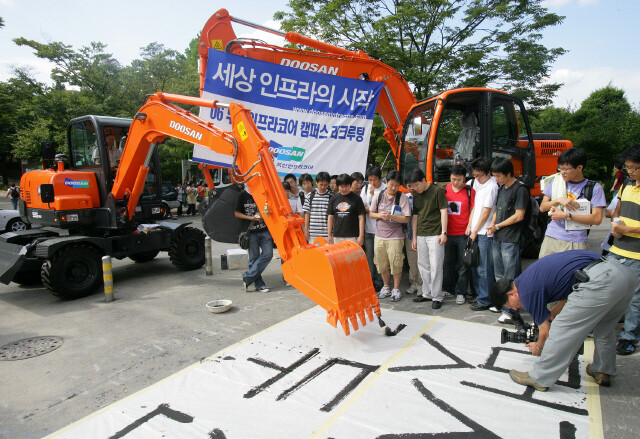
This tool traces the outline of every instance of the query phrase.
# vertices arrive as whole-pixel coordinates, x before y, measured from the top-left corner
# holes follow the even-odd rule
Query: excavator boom
[[[212,15],[205,25],[200,37],[199,49],[200,95],[203,91],[209,47],[224,50],[234,54],[272,63],[351,78],[357,78],[381,82],[385,84],[376,109],[385,123],[384,137],[388,141],[395,156],[399,156],[399,145],[406,116],[417,101],[406,80],[393,68],[380,61],[372,59],[362,51],[351,51],[306,37],[294,32],[282,32],[232,17],[224,8]],[[317,50],[306,50],[276,46],[255,40],[238,39],[232,27],[232,21],[282,36],[292,43],[307,46]]]
[[[282,269],[284,278],[296,288],[326,310],[328,322],[335,326],[339,321],[346,335],[350,333],[349,320],[354,330],[358,329],[357,317],[364,326],[367,315],[373,321],[373,312],[380,316],[379,303],[370,277],[367,261],[362,248],[353,242],[313,245],[307,243],[301,227],[304,221],[292,211],[273,162],[269,144],[257,129],[249,111],[241,105],[233,103],[228,105],[232,124],[232,132],[226,132],[170,102],[206,107],[227,106],[213,100],[162,93],[153,94],[136,115],[131,125],[112,193],[115,199],[129,198],[128,204],[134,207],[139,198],[152,148],[167,137],[173,137],[189,142],[195,142],[216,152],[235,157],[230,173],[235,181],[247,185],[275,242],[283,262]]]

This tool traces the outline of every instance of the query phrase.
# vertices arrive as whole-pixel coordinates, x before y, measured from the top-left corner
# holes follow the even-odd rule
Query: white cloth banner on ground
[[[375,321],[348,336],[325,322],[325,311],[316,307],[247,339],[140,392],[110,406],[52,435],[57,438],[102,439],[166,437],[191,439],[226,438],[386,438],[417,437],[546,438],[590,437],[590,419],[600,419],[598,395],[585,392],[584,360],[577,356],[563,377],[547,392],[541,393],[511,382],[508,369],[528,370],[535,360],[521,344],[500,344],[500,328],[472,323],[423,315],[384,310],[386,323],[408,325],[395,337],[384,337]]]
[[[314,175],[323,170],[330,174],[349,173],[365,170],[372,123],[378,99],[383,83],[379,82],[359,80],[308,71],[234,55],[216,50],[210,49],[205,83],[202,97],[227,103],[232,102],[240,103],[250,110],[255,123],[263,136],[270,142],[277,171],[283,175],[309,173]],[[232,157],[216,153],[205,147],[194,144],[193,161],[231,167]],[[225,108],[201,108],[200,117],[226,131],[231,131],[229,111]]]

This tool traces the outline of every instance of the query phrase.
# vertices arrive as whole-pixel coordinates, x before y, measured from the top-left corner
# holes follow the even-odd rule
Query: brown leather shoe
[[[586,369],[586,373],[593,378],[598,385],[605,387],[611,387],[611,379],[610,375],[594,371],[591,368],[591,364],[587,364]]]
[[[517,383],[523,385],[532,387],[537,390],[543,392],[548,390],[548,387],[544,387],[535,382],[530,376],[528,372],[522,372],[514,370],[510,370],[509,374],[512,380]]]

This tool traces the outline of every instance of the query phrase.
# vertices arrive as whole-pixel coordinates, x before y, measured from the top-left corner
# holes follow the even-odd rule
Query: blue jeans
[[[485,235],[477,235],[476,241],[477,240],[480,252],[480,265],[472,269],[472,278],[475,291],[478,297],[478,303],[481,305],[486,306],[490,305],[489,295],[489,291],[495,280],[493,257],[493,237]]]
[[[515,279],[521,272],[520,249],[519,243],[503,242],[493,239],[493,250],[494,272],[496,280],[504,278]],[[511,316],[518,311],[504,307],[502,311]]]
[[[273,256],[273,241],[268,230],[258,232],[254,232],[249,235],[249,270],[243,273],[243,280],[248,285],[255,283],[255,288],[258,289],[266,286],[261,274],[266,268]]]
[[[383,284],[382,278],[378,272],[374,262],[374,255],[375,253],[374,248],[375,238],[375,234],[371,233],[365,233],[365,253],[366,255],[371,277],[374,284]]]
[[[619,255],[613,253],[609,253],[608,256],[618,259],[625,259],[624,265],[633,269],[638,276],[638,283],[631,301],[630,307],[626,315],[623,330],[619,335],[619,339],[624,340],[630,340],[637,344],[640,340],[640,260],[629,258],[625,258]]]
[[[17,210],[17,205],[19,198],[10,198],[13,208],[13,210]]]
[[[464,265],[462,261],[468,236],[464,235],[448,236],[445,248],[444,270],[443,277],[443,289],[458,295],[467,295],[469,280],[469,268]]]

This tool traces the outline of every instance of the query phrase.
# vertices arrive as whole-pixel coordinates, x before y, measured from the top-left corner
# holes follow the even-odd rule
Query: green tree
[[[545,83],[551,63],[565,51],[561,48],[548,48],[540,43],[544,29],[561,23],[564,17],[551,13],[541,5],[541,0],[290,0],[288,5],[293,11],[276,13],[274,18],[282,21],[282,29],[294,30],[322,41],[354,50],[361,50],[395,68],[414,86],[417,97],[422,98],[443,90],[463,86],[496,86],[525,100],[532,106],[541,107],[549,104],[560,84]]]
[[[632,144],[637,143],[640,136],[640,115],[633,110],[627,99],[623,90],[608,85],[608,86],[595,91],[586,99],[582,103],[579,109],[568,117],[563,128],[563,136],[573,141],[575,147],[585,148],[588,158],[588,165],[584,173],[590,178],[605,181],[609,180],[612,167],[620,152]]]

